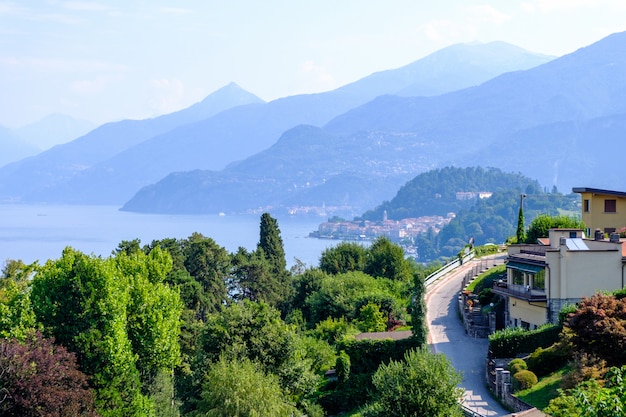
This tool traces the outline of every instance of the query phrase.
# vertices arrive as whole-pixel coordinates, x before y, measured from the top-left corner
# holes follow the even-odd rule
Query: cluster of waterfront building
[[[430,230],[436,234],[455,217],[455,213],[449,213],[445,216],[425,216],[414,218],[408,218],[400,220],[389,220],[385,217],[380,221],[370,221],[366,220],[360,221],[325,222],[319,225],[318,230],[311,233],[312,237],[333,239],[350,240],[371,240],[381,236],[386,237],[395,242],[412,242],[415,237]]]

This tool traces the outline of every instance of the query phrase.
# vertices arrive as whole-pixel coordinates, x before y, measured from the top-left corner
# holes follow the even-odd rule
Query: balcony
[[[546,294],[544,290],[532,289],[527,289],[522,285],[518,285],[500,281],[494,281],[492,289],[492,292],[499,295],[512,297],[531,302],[546,302],[547,300]]]

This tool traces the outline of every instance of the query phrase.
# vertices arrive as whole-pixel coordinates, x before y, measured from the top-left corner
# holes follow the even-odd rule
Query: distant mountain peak
[[[234,82],[230,82],[230,83],[216,90],[203,99],[200,103],[217,100],[221,101],[226,100],[230,101],[232,103],[241,102],[238,104],[264,103],[265,101],[244,89]]]

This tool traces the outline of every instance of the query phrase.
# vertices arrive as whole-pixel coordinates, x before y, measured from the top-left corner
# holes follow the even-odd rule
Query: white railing
[[[452,270],[458,267],[467,261],[473,259],[475,255],[473,251],[472,251],[462,257],[463,258],[458,258],[451,262],[445,265],[425,278],[424,282],[425,286],[429,286],[440,278],[445,275]]]

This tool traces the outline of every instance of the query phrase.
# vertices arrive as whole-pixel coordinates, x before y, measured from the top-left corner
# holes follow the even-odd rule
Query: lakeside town
[[[355,240],[361,240],[366,241],[375,239],[381,236],[388,237],[391,241],[405,245],[410,245],[417,236],[431,230],[436,234],[455,217],[455,213],[449,213],[445,216],[423,216],[415,218],[407,218],[399,220],[389,220],[385,212],[382,221],[371,221],[367,220],[357,221],[329,221],[320,224],[317,231],[310,232],[310,237],[326,239]]]

